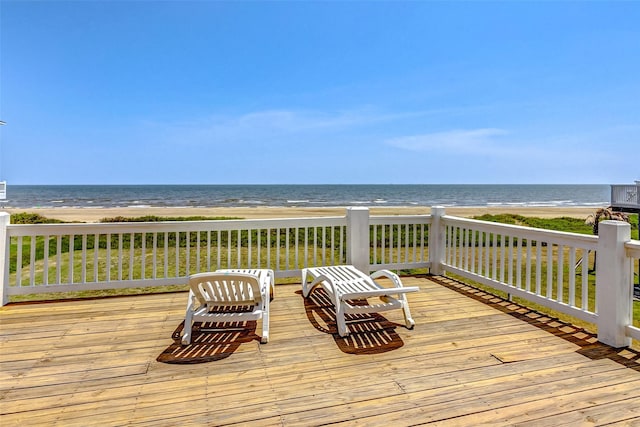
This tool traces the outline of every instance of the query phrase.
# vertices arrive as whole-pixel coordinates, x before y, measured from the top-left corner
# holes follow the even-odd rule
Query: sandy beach
[[[20,209],[5,209],[4,211],[12,214],[24,212],[36,213],[48,218],[53,218],[68,222],[98,222],[102,219],[120,216],[127,217],[137,217],[149,215],[167,217],[205,216],[210,217],[231,217],[245,219],[289,218],[306,217],[343,216],[346,209],[342,207],[322,208],[284,207],[214,208],[143,207],[145,208],[42,208]],[[485,214],[497,214],[506,213],[545,218],[566,217],[585,218],[597,209],[593,207],[485,207],[446,207],[446,214],[464,217],[472,217]],[[378,207],[370,208],[371,215],[407,215],[426,214],[430,213],[430,207],[414,207]]]

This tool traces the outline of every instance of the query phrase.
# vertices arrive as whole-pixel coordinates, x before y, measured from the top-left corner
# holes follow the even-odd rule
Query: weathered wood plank
[[[3,426],[46,425],[118,425],[314,425],[325,423],[376,425],[405,425],[432,422],[453,425],[466,422],[552,424],[567,419],[577,424],[589,419],[620,423],[638,415],[624,404],[635,400],[640,373],[605,358],[592,360],[577,352],[598,344],[590,337],[577,337],[573,330],[552,332],[545,319],[509,302],[490,297],[491,306],[423,278],[406,278],[405,285],[421,287],[421,291],[408,296],[417,326],[412,330],[405,329],[401,313],[385,312],[382,317],[352,325],[357,332],[346,339],[337,337],[331,313],[312,310],[299,293],[299,285],[278,285],[271,307],[271,342],[265,346],[250,338],[236,344],[219,342],[223,334],[213,333],[205,336],[209,343],[198,349],[205,355],[217,346],[230,349],[214,362],[181,365],[156,362],[156,358],[173,346],[171,335],[183,319],[186,293],[27,305],[18,303],[0,309],[0,420]],[[546,412],[543,404],[549,395],[559,403]],[[638,355],[631,351],[624,359],[631,361]],[[528,323],[518,316],[531,317]]]

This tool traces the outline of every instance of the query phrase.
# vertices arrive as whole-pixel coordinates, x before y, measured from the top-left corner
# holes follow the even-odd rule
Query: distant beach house
[[[618,211],[632,213],[640,213],[640,180],[636,180],[634,185],[611,185],[611,207],[614,211]]]

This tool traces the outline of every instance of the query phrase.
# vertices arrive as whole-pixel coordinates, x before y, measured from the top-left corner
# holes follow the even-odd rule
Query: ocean
[[[368,185],[357,185],[45,185],[7,185],[7,200],[0,200],[0,208],[71,207],[75,208],[92,207],[243,207],[252,206],[277,207],[414,206],[528,206],[535,207],[574,206],[578,207],[605,206],[610,205],[610,185],[492,185],[476,184],[462,185]]]

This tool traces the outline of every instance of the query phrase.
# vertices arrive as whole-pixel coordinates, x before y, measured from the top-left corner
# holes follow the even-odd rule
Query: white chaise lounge
[[[194,322],[219,322],[223,323],[232,322],[258,320],[262,319],[262,330],[261,343],[267,343],[269,338],[269,304],[270,284],[268,280],[264,280],[257,274],[251,274],[232,272],[222,272],[218,271],[194,274],[189,277],[190,292],[186,310],[182,344],[187,345],[191,343],[192,330]]]
[[[415,323],[411,316],[405,293],[418,291],[419,287],[403,287],[401,280],[397,275],[387,270],[380,270],[368,276],[351,265],[332,266],[306,268],[302,270],[302,289],[304,298],[309,297],[314,288],[320,285],[324,288],[335,305],[336,317],[338,332],[341,337],[347,336],[348,332],[345,319],[345,314],[356,313],[375,313],[395,309],[402,309],[404,314],[406,327],[412,329]],[[383,287],[373,279],[384,277],[391,279],[395,287]],[[376,297],[380,299],[374,303],[361,304],[361,300]],[[353,300],[360,300],[360,304],[352,304]]]

